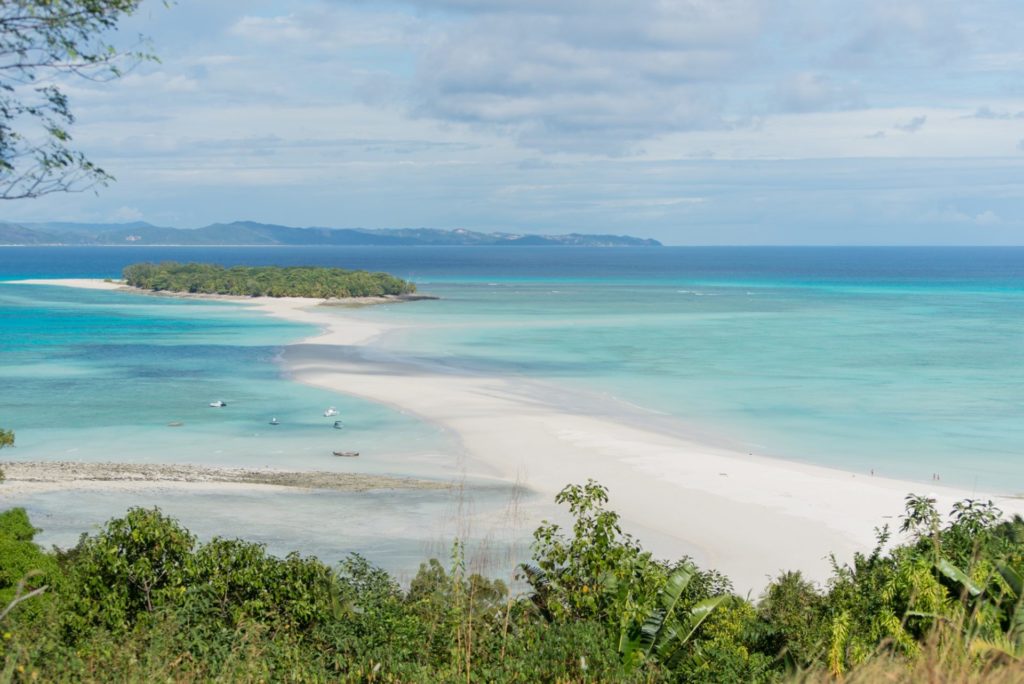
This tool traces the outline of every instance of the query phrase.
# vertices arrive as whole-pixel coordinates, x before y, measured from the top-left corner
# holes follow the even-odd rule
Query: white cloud
[[[824,2],[833,20],[834,37],[839,41],[834,53],[835,63],[847,67],[877,67],[890,68],[913,64],[932,66],[946,62],[968,51],[970,43],[969,11],[957,0],[902,0],[898,3],[887,0],[863,0],[857,3],[839,2]]]
[[[927,121],[927,115],[920,115],[914,117],[906,122],[894,124],[893,129],[907,133],[914,133],[922,129]]]
[[[357,9],[320,3],[297,4],[296,11],[288,14],[268,17],[247,15],[240,18],[228,28],[229,35],[248,41],[285,48],[290,56],[320,51],[321,58],[330,60],[336,56],[338,51],[352,48],[388,45],[409,47],[430,39],[431,28],[412,15],[369,7]]]
[[[110,215],[110,220],[113,222],[129,222],[141,220],[144,215],[142,211],[134,207],[122,206],[114,210]]]
[[[267,43],[292,42],[304,42],[313,36],[312,32],[302,25],[294,15],[269,17],[245,16],[239,19],[229,30],[232,35],[248,40]]]
[[[979,226],[996,226],[1002,224],[1003,220],[995,211],[988,209],[977,212],[964,211],[953,207],[948,206],[941,209],[928,212],[924,218],[926,222],[933,223],[967,224]]]
[[[153,9],[139,12],[130,34],[150,35],[163,63],[143,65],[117,84],[79,83],[69,91],[77,118],[74,142],[120,180],[100,194],[45,199],[7,211],[97,218],[135,207],[152,222],[196,225],[246,214],[284,223],[455,226],[544,230],[583,226],[672,237],[686,224],[700,240],[743,242],[755,226],[757,239],[815,242],[825,214],[835,241],[912,241],[914,226],[923,240],[955,241],[966,234],[1009,243],[1024,217],[1021,60],[1017,28],[1024,13],[1017,0],[858,0],[395,0],[385,3],[362,0],[179,0],[167,11],[158,0],[145,0]],[[920,221],[930,208],[953,206],[930,233]],[[727,223],[734,233],[713,232]]]
[[[996,111],[988,106],[981,106],[973,113],[963,118],[972,118],[990,120],[1001,120],[1024,119],[1024,111],[1011,112],[1007,111]]]
[[[777,86],[776,95],[784,109],[791,111],[817,111],[852,108],[862,105],[862,96],[858,88],[851,85],[837,83],[829,76],[821,73],[801,72],[788,77]]]
[[[667,2],[644,0],[629,3],[608,0],[594,3],[533,3],[487,2],[450,24],[442,37],[424,52],[417,71],[416,111],[419,115],[500,128],[525,146],[545,150],[593,150],[616,153],[629,151],[639,142],[669,131],[727,126],[723,82],[734,78],[743,61],[742,56],[761,24],[761,6],[754,0]],[[419,2],[422,7],[451,7],[453,3]]]
[[[661,208],[689,206],[703,204],[709,200],[704,197],[675,197],[649,198],[632,198],[605,200],[595,200],[594,205],[600,208]]]
[[[1002,223],[1001,217],[992,210],[987,210],[975,215],[973,220],[975,224],[984,226],[995,225]]]

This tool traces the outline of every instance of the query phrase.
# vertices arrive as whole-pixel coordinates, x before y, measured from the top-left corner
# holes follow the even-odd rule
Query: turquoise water
[[[440,362],[538,378],[613,396],[677,419],[679,428],[748,452],[921,481],[938,472],[944,482],[1003,491],[1024,490],[1024,291],[1001,288],[987,289],[913,285],[733,283],[716,282],[614,283],[599,280],[493,281],[485,282],[432,282],[428,289],[444,297],[443,301],[364,312],[359,315],[427,326],[406,337],[394,336],[388,342],[397,352]]]
[[[551,396],[611,410],[628,402],[631,419],[649,415],[653,427],[723,443],[744,451],[927,482],[937,472],[944,483],[1004,492],[1024,492],[1024,249],[780,248],[689,249],[325,248],[0,249],[0,279],[32,277],[115,277],[128,262],[169,258],[223,263],[332,265],[384,270],[413,279],[443,300],[358,310],[357,317],[417,325],[414,333],[394,333],[384,341],[393,352],[468,372],[533,378],[573,390]],[[311,331],[222,304],[9,284],[0,286],[0,425],[16,428],[19,446],[4,458],[168,461],[312,468],[347,468],[448,477],[459,472],[459,445],[434,427],[385,407],[287,382],[272,362],[282,345]],[[285,547],[289,538],[306,551],[366,550],[395,569],[438,541],[423,520],[451,518],[451,497],[426,493],[409,507],[390,497],[267,495],[259,500],[163,495],[158,502],[209,534],[240,534]],[[36,497],[27,503],[58,540],[139,502],[83,495]],[[396,512],[387,525],[398,546],[368,538],[366,523],[383,507]],[[348,425],[341,443],[320,413],[328,404],[339,407]],[[375,457],[342,463],[326,454],[342,445]],[[493,492],[480,499],[483,509],[498,506]],[[214,398],[229,402],[226,410],[207,408]]]
[[[440,428],[389,408],[283,379],[275,360],[283,345],[315,333],[314,328],[286,323],[227,303],[178,300],[61,287],[0,283],[0,425],[16,430],[17,446],[0,454],[2,460],[47,460],[176,463],[307,470],[336,470],[460,481],[462,477],[458,444]],[[60,491],[12,497],[0,488],[0,507],[24,506],[41,529],[40,543],[68,546],[132,506],[159,506],[205,539],[214,536],[242,537],[263,543],[281,555],[296,550],[333,562],[355,551],[401,576],[409,576],[426,556],[444,554],[458,530],[457,499],[480,500],[481,513],[502,505],[512,495],[504,490],[481,497],[475,491],[399,491],[355,492],[258,490],[226,493],[158,490],[126,492]],[[346,426],[339,432],[322,413],[327,406],[336,406]],[[331,452],[338,449],[361,451],[360,459],[337,459]],[[214,410],[208,403],[221,398],[228,405]]]
[[[0,420],[17,431],[17,447],[4,458],[94,461],[177,462],[238,466],[269,466],[279,468],[369,470],[376,472],[439,474],[454,466],[452,440],[438,428],[382,406],[286,381],[273,361],[283,345],[317,332],[314,328],[286,323],[225,303],[188,301],[58,287],[9,284],[0,285],[0,327],[4,334],[3,362],[0,366]],[[330,452],[341,448],[374,455],[372,459],[342,464]],[[340,432],[322,414],[327,406],[337,406],[346,427]],[[229,406],[213,410],[208,403],[220,399]],[[268,425],[275,416],[281,425]]]

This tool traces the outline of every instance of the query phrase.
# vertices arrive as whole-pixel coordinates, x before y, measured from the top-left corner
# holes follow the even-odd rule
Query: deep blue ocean
[[[260,265],[321,265],[386,271],[413,281],[442,300],[358,310],[356,316],[416,324],[415,335],[391,334],[385,343],[396,352],[477,372],[517,375],[635,404],[684,430],[755,453],[926,482],[937,472],[944,483],[1002,492],[1024,492],[1024,248],[604,248],[450,247],[40,248],[0,248],[0,280],[69,277],[116,278],[129,262],[170,260]],[[354,418],[348,445],[385,454],[364,469],[425,475],[457,471],[457,443],[429,424],[382,406],[297,385],[281,378],[273,360],[281,346],[313,332],[223,304],[3,283],[0,294],[0,425],[17,430],[18,447],[3,458],[140,460],[337,468],[322,457],[336,436],[323,430],[322,408],[332,404]],[[209,411],[206,403],[221,397],[238,408],[229,415]],[[266,418],[280,416],[283,430],[268,432]],[[183,421],[188,429],[168,429],[168,421]],[[59,509],[34,502],[53,517]]]
[[[439,277],[454,280],[499,278],[513,280],[554,280],[591,279],[639,282],[653,281],[741,283],[745,281],[795,285],[862,284],[867,286],[920,284],[928,287],[972,285],[983,288],[1024,289],[1024,247],[676,247],[648,248],[452,247],[124,247],[113,248],[93,247],[0,247],[0,277],[7,279],[39,277],[118,277],[123,266],[140,261],[198,261],[232,265],[310,265],[382,270],[414,280]]]

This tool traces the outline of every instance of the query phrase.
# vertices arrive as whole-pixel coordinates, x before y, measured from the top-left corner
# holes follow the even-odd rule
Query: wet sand
[[[189,465],[171,464],[95,463],[53,461],[9,462],[0,463],[6,477],[0,493],[12,497],[46,491],[79,489],[131,491],[167,488],[193,490],[230,485],[232,489],[265,487],[318,489],[351,492],[391,489],[450,489],[450,484],[428,480],[364,474],[314,471],[287,471],[272,469],[223,468]]]

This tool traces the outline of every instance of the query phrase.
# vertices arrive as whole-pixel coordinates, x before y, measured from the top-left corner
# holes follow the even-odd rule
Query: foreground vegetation
[[[409,294],[415,292],[415,284],[387,274],[318,267],[225,267],[213,264],[163,262],[159,264],[147,263],[132,264],[123,270],[123,277],[128,285],[154,291],[252,296],[330,298],[343,298]]]
[[[15,437],[14,432],[0,428],[0,449],[14,445],[15,441]],[[4,482],[5,476],[3,469],[0,467],[0,482]]]
[[[682,559],[672,563],[656,560],[620,529],[617,514],[606,509],[606,490],[593,482],[566,488],[558,497],[575,519],[571,531],[546,523],[535,532],[533,563],[522,567],[527,593],[513,597],[504,583],[468,573],[458,543],[447,568],[434,560],[424,564],[407,589],[356,554],[332,568],[312,557],[273,558],[260,545],[218,538],[204,544],[157,510],[133,509],[69,551],[45,552],[32,542],[35,531],[21,508],[0,514],[0,594],[4,681],[59,680],[109,681],[435,681],[818,682],[844,675],[847,681],[1021,681],[1024,650],[1024,520],[1002,521],[990,502],[962,501],[944,523],[929,499],[909,496],[902,526],[911,541],[884,552],[888,531],[879,532],[879,549],[834,567],[832,579],[820,590],[793,571],[774,580],[757,603],[733,595],[727,578]]]

